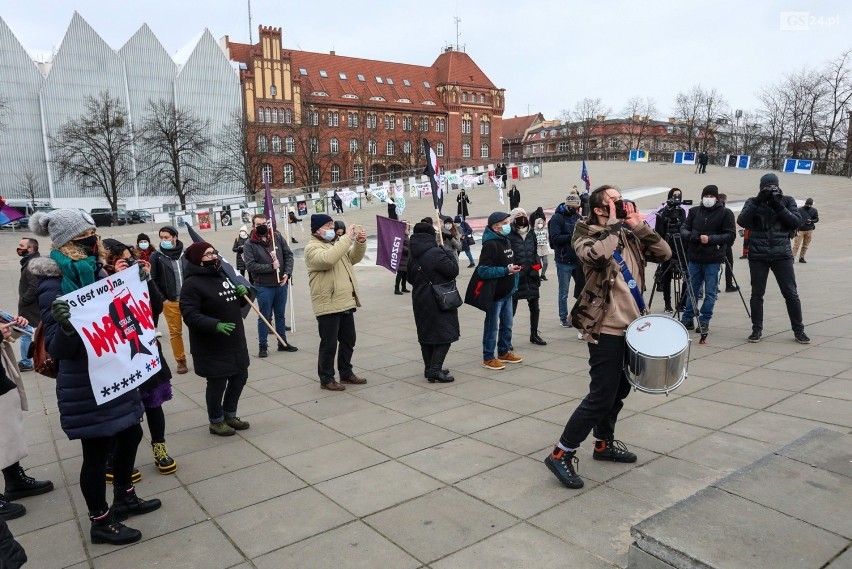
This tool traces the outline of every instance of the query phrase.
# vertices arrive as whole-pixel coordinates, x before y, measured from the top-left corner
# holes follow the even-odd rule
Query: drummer
[[[634,203],[623,199],[619,191],[611,186],[605,185],[594,190],[589,197],[590,216],[576,223],[572,244],[583,267],[586,283],[571,313],[572,324],[581,332],[589,345],[590,391],[570,417],[556,446],[544,462],[562,484],[570,488],[581,488],[584,484],[576,469],[578,462],[576,451],[591,431],[595,436],[594,460],[633,463],[638,459],[622,442],[614,439],[614,430],[618,414],[631,388],[623,368],[626,347],[625,332],[631,322],[647,311],[641,292],[645,290],[644,268],[646,260],[661,262],[671,258],[670,246],[647,224]]]

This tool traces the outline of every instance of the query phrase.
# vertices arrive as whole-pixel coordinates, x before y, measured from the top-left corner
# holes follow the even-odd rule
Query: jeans
[[[225,418],[235,417],[237,413],[237,408],[241,393],[247,381],[247,370],[230,376],[207,377],[206,400],[209,423],[218,423],[223,422]]]
[[[289,282],[284,286],[256,286],[258,307],[263,315],[268,321],[272,322],[274,317],[275,330],[282,339],[286,340],[286,334],[285,311],[289,286]],[[269,327],[265,324],[261,318],[258,318],[258,338],[260,347],[266,347],[269,331]]]
[[[495,359],[494,349],[496,344],[498,356],[507,353],[511,350],[513,317],[512,310],[512,296],[508,295],[502,298],[495,300],[486,312],[483,335],[483,362]]]
[[[463,252],[466,254],[469,261],[469,265],[475,265],[474,257],[473,256],[471,251],[469,247]]]
[[[588,395],[581,402],[568,421],[560,440],[563,446],[570,449],[577,449],[592,430],[596,439],[605,440],[613,438],[617,417],[623,406],[623,400],[630,394],[631,386],[624,372],[624,361],[626,346],[625,337],[606,334],[600,334],[598,344],[589,343],[590,386]]]
[[[105,510],[108,506],[106,499],[106,467],[108,454],[112,453],[112,461],[114,477],[114,483],[116,487],[130,485],[132,472],[136,456],[137,449],[143,435],[141,424],[134,425],[110,437],[104,437],[81,439],[83,458],[80,473],[80,488],[90,513],[97,513]]]
[[[749,264],[751,280],[751,291],[750,305],[753,331],[762,331],[763,315],[763,297],[765,293],[769,270],[773,272],[782,294],[786,302],[786,306],[792,329],[795,332],[804,331],[801,303],[797,293],[797,288],[795,278],[793,257],[769,261],[749,259]]]
[[[693,296],[697,299],[703,286],[705,293],[698,317],[700,323],[707,324],[711,319],[718,291],[720,263],[696,263],[690,262],[688,266]],[[682,320],[684,322],[691,322],[694,317],[694,310],[691,297],[687,294]]]
[[[182,319],[179,301],[163,301],[163,315],[165,316],[169,332],[170,342],[175,359],[179,361],[186,359],[182,333]]]
[[[567,321],[568,317],[568,311],[567,300],[569,292],[570,279],[575,268],[575,264],[555,262],[558,281],[558,308],[560,321]]]
[[[28,334],[22,334],[20,338],[20,364],[30,367],[33,365],[32,359],[27,357],[28,351],[30,346],[32,342],[32,336]],[[32,333],[32,327],[29,327]]]
[[[352,376],[353,374],[351,361],[356,340],[356,333],[354,321],[354,309],[342,312],[317,316],[318,328],[320,343],[318,351],[318,373],[321,383],[325,384],[334,382],[335,377],[334,366],[336,354],[337,356],[337,368],[341,378]]]

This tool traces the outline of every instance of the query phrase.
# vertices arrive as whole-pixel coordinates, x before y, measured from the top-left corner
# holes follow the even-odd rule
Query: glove
[[[70,306],[68,302],[64,300],[58,299],[51,304],[51,313],[54,319],[66,335],[71,335],[74,333],[74,329],[70,321]]]
[[[239,297],[242,297],[248,294],[248,288],[243,285],[237,285],[236,288],[236,292]]]
[[[540,271],[542,267],[543,266],[539,263],[532,265],[532,267],[531,267],[533,271]]]
[[[776,211],[783,209],[784,205],[782,200],[782,196],[778,195],[769,200],[768,204],[770,208]]]
[[[226,322],[220,322],[216,324],[216,331],[224,335],[229,336],[234,330],[236,326],[234,323]]]
[[[756,203],[765,203],[769,202],[771,195],[769,189],[761,189],[755,199]]]
[[[141,265],[139,265],[139,275],[141,282],[145,282],[151,279],[151,276],[149,272]]]

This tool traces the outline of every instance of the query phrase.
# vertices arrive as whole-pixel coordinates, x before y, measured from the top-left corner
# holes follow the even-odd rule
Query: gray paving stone
[[[362,411],[377,407],[374,404],[359,398],[352,394],[347,385],[348,392],[335,392],[334,396],[305,402],[293,405],[292,408],[308,417],[318,421],[322,421],[329,418],[357,411]]]
[[[616,426],[616,437],[633,446],[643,446],[659,453],[666,453],[685,445],[712,432],[705,428],[642,414],[636,414],[618,422]]]
[[[279,458],[289,455],[332,443],[344,439],[345,435],[323,425],[305,421],[284,429],[259,436],[251,439],[251,443],[264,453],[273,458]]]
[[[214,517],[232,511],[282,495],[305,486],[306,485],[274,460],[262,463],[224,474],[188,485],[188,489],[205,510]]]
[[[682,459],[714,469],[725,472],[731,472],[754,461],[775,449],[776,445],[722,432],[714,432],[672,452],[671,456]]]
[[[824,380],[828,376],[818,375],[811,373],[799,373],[791,371],[779,370],[764,368],[758,368],[745,373],[741,374],[731,379],[735,382],[796,392],[812,386]]]
[[[525,455],[535,452],[543,448],[551,449],[558,439],[561,431],[552,424],[547,422],[529,417],[521,417],[511,421],[474,433],[471,437],[518,454]]]
[[[469,404],[431,415],[422,418],[422,420],[432,424],[441,426],[456,433],[467,435],[518,418],[518,414],[498,409],[477,403],[469,403]]]
[[[215,435],[207,435],[213,438],[219,438],[220,445],[186,455],[176,475],[184,484],[188,484],[244,468],[251,465],[267,461],[270,458],[260,451],[253,445],[236,437],[215,437]],[[239,439],[228,443],[228,439]]]
[[[347,438],[330,444],[283,457],[277,461],[309,484],[313,484],[357,471],[390,460],[386,456],[352,439]]]
[[[360,442],[394,458],[415,452],[458,437],[456,433],[447,430],[420,420],[414,420],[375,431],[356,437]]]
[[[821,428],[815,430],[783,447],[777,450],[777,454],[844,476],[852,477],[852,471],[849,466],[852,462],[852,447],[849,443],[850,437],[832,430]]]
[[[525,388],[515,390],[479,401],[483,404],[491,406],[512,412],[522,414],[530,414],[560,404],[569,398],[535,389]]]
[[[785,390],[762,387],[737,382],[737,378],[714,384],[694,393],[694,397],[734,405],[756,409],[764,409],[790,396],[790,392]]]
[[[400,461],[446,483],[451,484],[515,459],[517,455],[496,446],[491,445],[466,437],[461,437],[417,452],[401,458]]]
[[[825,427],[829,425],[814,421],[765,411],[761,411],[724,428],[724,432],[730,433],[780,445],[785,444],[809,432],[816,427]]]
[[[667,507],[693,494],[721,477],[722,472],[679,459],[663,456],[630,470],[623,475],[608,482],[609,486],[626,493],[663,507]],[[661,485],[660,481],[665,476],[666,484]]]
[[[807,389],[804,393],[825,397],[830,397],[838,399],[843,399],[848,401],[852,401],[852,380],[834,378],[830,378]]]
[[[446,410],[469,404],[469,401],[437,391],[426,391],[428,392],[397,400],[384,404],[388,407],[411,417],[418,418],[439,413]]]
[[[368,401],[379,404],[384,404],[401,399],[429,392],[425,387],[421,387],[404,381],[395,381],[377,385],[373,385],[357,392],[357,396]],[[427,383],[424,378],[423,383]]]
[[[28,566],[41,569],[60,569],[87,559],[76,520],[65,520],[58,523],[26,533],[20,533],[10,526],[16,539],[25,550],[28,557]],[[87,524],[83,529],[87,540],[89,528]]]
[[[797,394],[769,408],[768,411],[805,418],[846,427],[852,429],[852,405],[846,400],[806,394]]]
[[[692,397],[681,397],[647,411],[648,414],[702,427],[713,429],[720,429],[754,413],[754,409]]]

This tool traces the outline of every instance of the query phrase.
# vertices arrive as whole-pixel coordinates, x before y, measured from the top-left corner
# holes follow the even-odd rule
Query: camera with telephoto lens
[[[776,199],[780,198],[783,194],[782,190],[778,187],[774,186],[771,186],[767,188],[770,199]]]
[[[674,197],[669,199],[665,202],[666,207],[670,209],[677,208],[682,205],[686,205],[690,206],[694,204],[692,200],[683,200],[679,197]]]

